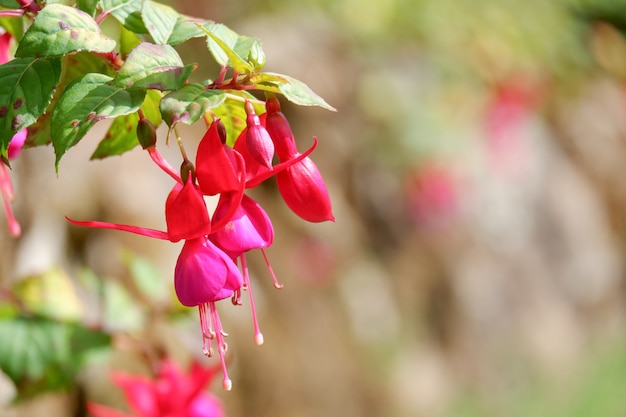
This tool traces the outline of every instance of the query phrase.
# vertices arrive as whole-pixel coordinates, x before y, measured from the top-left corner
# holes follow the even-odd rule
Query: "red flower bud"
[[[246,123],[247,127],[246,144],[252,158],[262,165],[268,168],[272,168],[272,161],[274,154],[274,145],[270,136],[266,129],[261,123],[260,119],[256,114],[252,105],[249,101],[246,101],[245,108],[247,115]]]
[[[311,159],[307,157],[278,173],[276,177],[278,188],[285,202],[294,213],[303,219],[312,222],[320,222],[329,220],[334,221],[335,219],[332,210],[330,198],[326,187],[320,172],[317,167]]]
[[[280,104],[277,98],[273,97],[268,99],[266,103],[267,115],[265,126],[274,144],[276,153],[281,161],[285,161],[293,158],[298,153],[295,140],[290,125],[285,116],[281,111]]]

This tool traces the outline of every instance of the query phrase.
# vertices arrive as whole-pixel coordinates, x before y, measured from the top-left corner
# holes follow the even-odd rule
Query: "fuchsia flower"
[[[2,198],[7,219],[9,230],[12,236],[17,237],[21,234],[21,228],[15,217],[10,204],[15,197],[9,169],[1,160],[0,162],[0,194]],[[7,155],[9,160],[16,158],[20,154],[25,142],[28,130],[24,129],[13,136],[8,146]],[[12,37],[8,32],[0,34],[0,64],[7,63],[10,59],[9,49]]]
[[[279,191],[288,207],[296,214],[305,220],[312,222],[334,221],[330,199],[327,189],[320,172],[315,164],[310,158],[306,157],[277,174],[277,183]],[[275,145],[280,160],[287,160],[296,158],[300,155],[297,150],[293,134],[290,125],[281,110],[279,101],[274,97],[268,99],[266,104],[268,112],[266,123],[267,129]]]
[[[311,148],[302,154],[295,152],[276,165],[271,165],[274,151],[273,140],[263,126],[264,117],[257,117],[250,103],[246,101],[247,127],[240,135],[233,149],[226,145],[225,129],[219,119],[213,121],[198,146],[195,169],[189,160],[183,162],[180,175],[163,159],[156,149],[150,128],[142,144],[154,162],[176,182],[166,201],[165,212],[167,232],[134,226],[102,222],[68,220],[74,224],[82,226],[120,230],[174,242],[185,241],[177,262],[174,275],[174,288],[181,304],[191,307],[198,306],[204,351],[207,356],[213,356],[212,340],[216,338],[223,374],[222,388],[230,391],[232,383],[228,376],[224,357],[226,352],[225,334],[214,302],[230,297],[234,304],[241,304],[241,289],[248,290],[255,329],[254,339],[257,344],[263,344],[263,336],[259,328],[244,252],[254,249],[261,249],[276,288],[282,287],[275,276],[263,250],[273,243],[274,232],[270,219],[260,205],[244,194],[245,189],[254,187],[272,176],[285,172],[296,165],[309,166],[308,157],[317,145],[317,138]],[[318,187],[299,188],[300,197],[310,190],[315,211],[321,211],[316,202],[320,199],[319,184],[325,189],[320,177],[314,177]],[[203,195],[220,195],[217,207],[210,220]],[[297,175],[290,174],[287,187],[296,188]],[[241,272],[236,265],[238,259],[241,264]],[[294,172],[302,172],[301,167]]]
[[[186,375],[173,361],[164,360],[158,373],[154,380],[141,376],[134,376],[119,372],[113,373],[112,378],[115,384],[122,388],[127,402],[133,414],[127,414],[98,404],[88,403],[87,408],[89,413],[95,417],[223,417],[224,413],[218,398],[202,390],[212,381],[217,371],[215,368],[203,368],[194,362]]]

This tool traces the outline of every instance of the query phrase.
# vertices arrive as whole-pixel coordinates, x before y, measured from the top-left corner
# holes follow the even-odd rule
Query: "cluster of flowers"
[[[281,109],[277,98],[271,96],[266,103],[267,112],[260,118],[249,101],[245,102],[246,126],[232,148],[227,145],[224,124],[218,119],[213,119],[198,147],[195,165],[184,156],[179,175],[161,156],[156,148],[156,134],[147,119],[141,119],[137,128],[140,141],[155,163],[176,181],[165,202],[166,231],[102,222],[68,220],[77,225],[100,228],[116,229],[174,242],[185,240],[175,268],[174,283],[176,294],[182,304],[189,307],[198,307],[203,341],[203,351],[208,357],[213,355],[212,341],[215,339],[223,371],[223,388],[230,391],[232,384],[227,372],[224,356],[227,347],[224,331],[215,304],[219,300],[231,298],[234,305],[241,304],[241,290],[248,290],[255,329],[255,343],[263,344],[263,336],[259,329],[244,253],[253,249],[261,249],[277,289],[281,287],[273,273],[263,250],[273,244],[274,232],[269,217],[259,204],[245,194],[245,190],[254,187],[274,176],[283,199],[295,214],[310,222],[334,221],[329,194],[319,171],[309,156],[318,142],[304,153],[298,152],[291,128]],[[219,195],[216,209],[210,217],[203,197]],[[276,154],[279,163],[271,165]]]
[[[87,411],[95,417],[223,417],[224,413],[220,401],[213,395],[203,390],[212,380],[219,370],[218,368],[203,368],[197,362],[192,363],[188,373],[184,373],[171,359],[165,359],[161,362],[155,379],[115,372],[112,375],[113,382],[121,388],[124,393],[127,403],[134,414],[130,415],[105,406],[94,403],[87,403]]]

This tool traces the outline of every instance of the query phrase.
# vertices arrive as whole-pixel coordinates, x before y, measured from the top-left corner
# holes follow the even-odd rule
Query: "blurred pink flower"
[[[133,414],[129,414],[101,405],[93,403],[88,403],[87,408],[88,412],[95,417],[224,417],[221,402],[214,396],[202,390],[212,381],[218,370],[214,368],[203,368],[194,362],[186,374],[174,362],[166,359],[161,363],[161,367],[155,379],[149,379],[143,376],[136,376],[118,372],[113,373],[112,378],[114,383],[122,389],[129,407]]]

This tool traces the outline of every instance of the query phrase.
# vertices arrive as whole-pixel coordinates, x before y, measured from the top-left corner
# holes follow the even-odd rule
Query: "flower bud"
[[[266,123],[265,126],[274,144],[276,153],[281,161],[285,161],[293,158],[298,153],[295,140],[290,125],[285,116],[281,111],[280,104],[277,98],[273,97],[268,99],[266,103],[267,113]]]
[[[136,132],[138,139],[140,144],[144,150],[155,146],[157,138],[156,133],[156,128],[153,123],[149,120],[144,117],[139,120],[137,125]]]
[[[247,127],[246,142],[248,150],[253,158],[260,164],[268,168],[272,168],[272,161],[274,154],[274,145],[270,136],[266,129],[261,123],[260,119],[256,114],[252,105],[249,101],[246,101],[245,108],[247,115],[246,123]]]
[[[320,172],[317,167],[311,159],[307,157],[278,173],[276,177],[278,188],[285,202],[292,211],[301,218],[310,222],[321,222],[329,220],[334,221],[335,219],[332,210],[330,198],[326,187]]]

